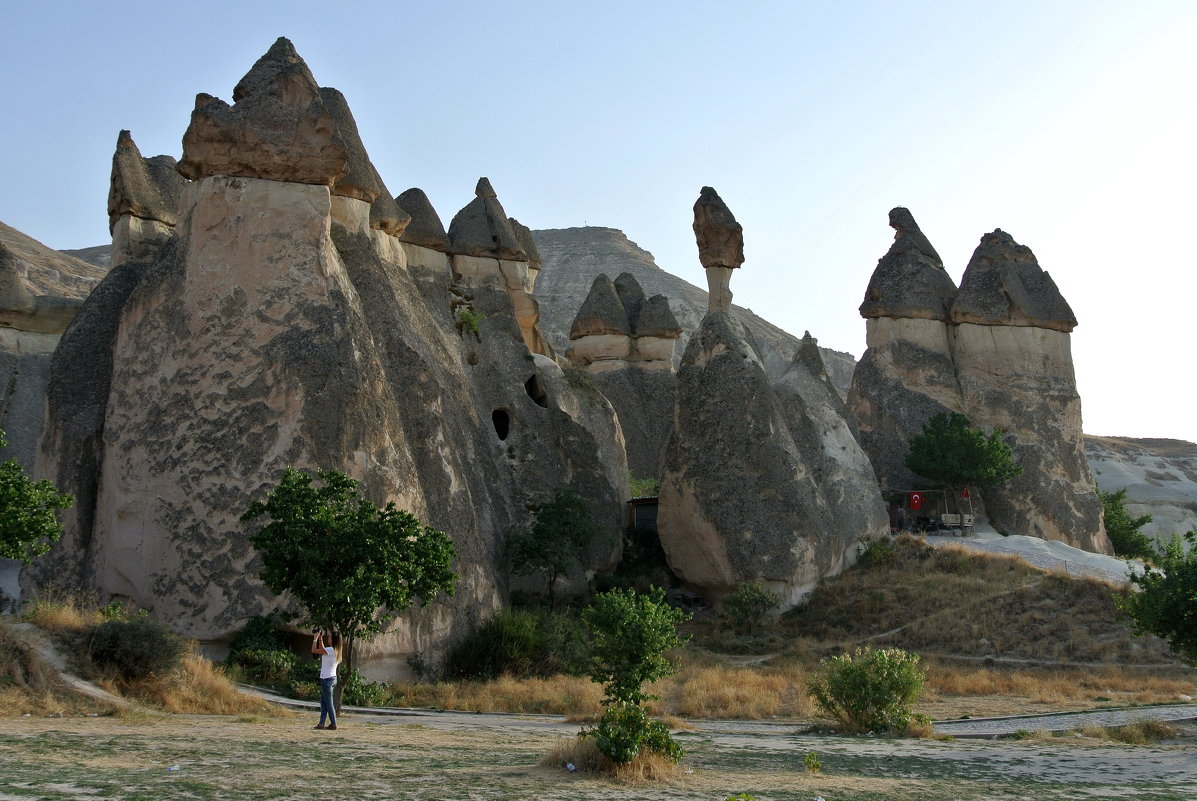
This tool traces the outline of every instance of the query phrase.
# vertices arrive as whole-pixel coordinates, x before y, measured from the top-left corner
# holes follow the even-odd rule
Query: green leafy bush
[[[489,679],[508,674],[518,677],[547,676],[563,673],[578,675],[585,672],[587,644],[575,610],[514,609],[501,611],[484,623],[448,653],[442,671],[445,678]]]
[[[385,685],[365,678],[358,670],[354,669],[347,676],[343,676],[340,680],[344,682],[343,696],[343,702],[354,706],[373,707],[383,703],[387,694]]]
[[[843,654],[823,660],[824,674],[808,682],[808,690],[820,708],[836,720],[850,733],[882,731],[903,733],[911,723],[914,705],[921,694],[926,676],[919,667],[919,657],[896,648],[875,650],[857,649],[856,654]]]
[[[734,590],[722,599],[722,606],[719,616],[720,620],[739,633],[747,633],[755,631],[768,613],[780,606],[780,599],[761,581],[739,583]]]
[[[1191,664],[1197,665],[1197,532],[1188,531],[1183,539],[1175,534],[1163,547],[1152,548],[1150,557],[1153,564],[1140,573],[1130,575],[1130,581],[1139,591],[1115,596],[1115,602],[1120,611],[1129,618],[1136,633],[1150,633],[1167,640],[1173,651]]]
[[[685,752],[670,735],[668,727],[659,721],[649,719],[646,709],[638,704],[615,703],[607,707],[596,729],[582,732],[585,736],[595,736],[597,748],[613,762],[623,764],[630,762],[642,751],[653,751],[675,762],[680,762]]]
[[[164,624],[145,618],[135,618],[127,621],[112,620],[101,624],[93,631],[88,644],[87,652],[93,663],[103,669],[113,669],[127,679],[139,679],[151,675],[164,676],[179,666],[187,650],[186,642],[172,632]]]
[[[279,617],[275,614],[264,616],[251,616],[244,625],[234,636],[229,645],[230,658],[244,651],[273,651],[284,650],[289,651],[286,635],[279,628]]]
[[[862,567],[879,567],[886,566],[894,562],[896,555],[895,548],[889,540],[877,539],[868,542],[857,549],[857,564]]]
[[[231,655],[230,660],[240,668],[246,680],[251,683],[278,686],[284,686],[293,680],[300,660],[292,651],[257,649],[239,651],[235,656]]]
[[[1155,556],[1153,542],[1138,530],[1153,521],[1150,514],[1133,518],[1125,508],[1126,488],[1113,492],[1097,491],[1103,506],[1105,528],[1116,555],[1132,558],[1147,559]]]

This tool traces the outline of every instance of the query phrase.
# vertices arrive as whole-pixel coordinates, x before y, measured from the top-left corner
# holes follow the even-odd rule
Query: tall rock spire
[[[729,287],[731,270],[741,267],[744,260],[742,227],[724,202],[712,187],[704,186],[694,206],[694,217],[693,228],[698,246],[700,262],[706,270],[709,288],[709,310],[724,309],[731,305],[732,295]]]
[[[947,320],[956,288],[946,271],[939,256],[906,208],[896,207],[889,212],[889,224],[895,231],[895,241],[880,260],[871,277],[859,314],[866,318],[890,317],[897,318]]]

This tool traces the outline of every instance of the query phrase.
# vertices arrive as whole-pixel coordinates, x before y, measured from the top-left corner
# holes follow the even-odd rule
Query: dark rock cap
[[[189,126],[183,137],[183,157],[176,168],[184,177],[195,180],[214,175],[229,175],[332,186],[349,170],[346,151],[339,139],[337,125],[323,100],[313,76],[288,39],[280,37],[237,85],[233,92],[234,106],[207,94],[199,93]]]
[[[674,339],[680,338],[682,331],[681,327],[669,306],[668,300],[664,295],[658,294],[648,299],[641,307],[634,324],[634,335]]]
[[[889,212],[889,225],[895,229],[895,241],[887,252],[879,261],[871,277],[864,301],[859,309],[861,316],[867,318],[883,317],[946,320],[957,288],[944,268],[940,258],[907,209],[898,206]]]
[[[631,335],[631,327],[624,307],[615,284],[604,272],[595,277],[588,294],[572,323],[569,336],[573,340],[592,335],[611,334]]]
[[[699,251],[700,261],[704,268],[718,267],[739,268],[744,260],[742,227],[735,219],[732,213],[713,188],[704,186],[694,206],[694,218],[693,227]]]
[[[634,275],[629,272],[623,272],[615,279],[614,284],[621,303],[624,309],[629,325],[630,331],[633,335],[637,334],[637,322],[646,299],[645,292]]]
[[[951,307],[951,322],[990,325],[1027,326],[1069,332],[1078,324],[1075,315],[1048,273],[1041,269],[1031,249],[1017,242],[1000,228],[982,237],[963,275],[960,288]]]
[[[167,155],[143,158],[129,131],[121,130],[113,157],[108,206],[110,232],[120,216],[127,214],[143,219],[154,220],[173,226],[177,223],[177,213],[180,197],[185,180],[177,173],[177,160]]]
[[[448,230],[449,253],[479,257],[521,261],[527,260],[527,255],[512,229],[507,216],[487,178],[481,177],[476,185],[475,198],[455,215]]]
[[[528,263],[535,269],[539,269],[543,262],[539,250],[533,237],[531,230],[512,217],[508,221],[518,241],[526,254]]]
[[[809,331],[805,331],[797,349],[794,354],[794,361],[803,365],[815,376],[826,376],[826,369],[818,345],[817,339],[812,336]]]
[[[423,189],[412,187],[395,198],[397,204],[410,217],[410,221],[400,238],[404,242],[445,252],[449,247],[449,240],[442,222]]]

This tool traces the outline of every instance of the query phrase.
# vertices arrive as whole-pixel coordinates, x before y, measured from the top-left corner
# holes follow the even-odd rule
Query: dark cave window
[[[525,383],[524,387],[529,397],[538,405],[544,408],[548,408],[548,401],[547,394],[540,381],[538,375],[533,374]]]
[[[492,412],[492,423],[497,434],[500,440],[506,440],[509,434],[510,428],[510,415],[505,409],[497,409]]]

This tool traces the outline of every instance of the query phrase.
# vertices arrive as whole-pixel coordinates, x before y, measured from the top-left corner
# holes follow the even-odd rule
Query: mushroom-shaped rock
[[[627,315],[616,286],[606,274],[600,274],[594,279],[589,292],[574,320],[570,330],[570,339],[575,340],[586,336],[605,335],[621,335],[625,337],[630,335],[631,329]]]
[[[740,267],[744,260],[742,227],[714,189],[710,187],[703,187],[694,207],[693,229],[695,234],[701,263],[706,270],[709,288],[709,310],[728,308],[731,304],[732,294],[729,287],[731,270]]]
[[[443,252],[449,249],[449,240],[441,220],[424,191],[420,188],[412,187],[395,198],[397,205],[410,217],[410,221],[400,237],[403,242]]]
[[[889,225],[895,229],[895,241],[880,260],[871,277],[864,300],[859,309],[861,315],[866,318],[886,317],[920,319],[947,320],[956,288],[944,267],[940,258],[907,209],[898,206],[889,212]]]
[[[326,106],[314,77],[289,40],[280,37],[234,88],[232,106],[215,97],[199,93],[189,126],[183,137],[183,157],[176,168],[184,177],[194,180],[216,175],[251,177],[290,182],[332,186],[348,169],[346,150],[339,140],[336,122]]]
[[[637,322],[646,299],[644,291],[635,276],[629,272],[623,272],[614,280],[614,285],[628,320],[630,331],[633,335],[638,334],[637,327]]]
[[[129,131],[123,129],[119,135],[113,158],[108,205],[110,232],[120,216],[127,214],[141,219],[158,221],[172,226],[176,224],[179,200],[185,181],[177,172],[177,160],[165,154],[143,159]]]
[[[1031,326],[1070,333],[1077,323],[1074,313],[1047,272],[1041,269],[1031,249],[1017,243],[1007,232],[997,229],[982,238],[966,269],[951,309],[951,322],[991,325]]]
[[[505,260],[526,261],[527,255],[513,230],[492,186],[487,178],[481,177],[476,187],[475,198],[457,213],[451,222],[448,233],[450,244],[449,252],[453,254]]]

